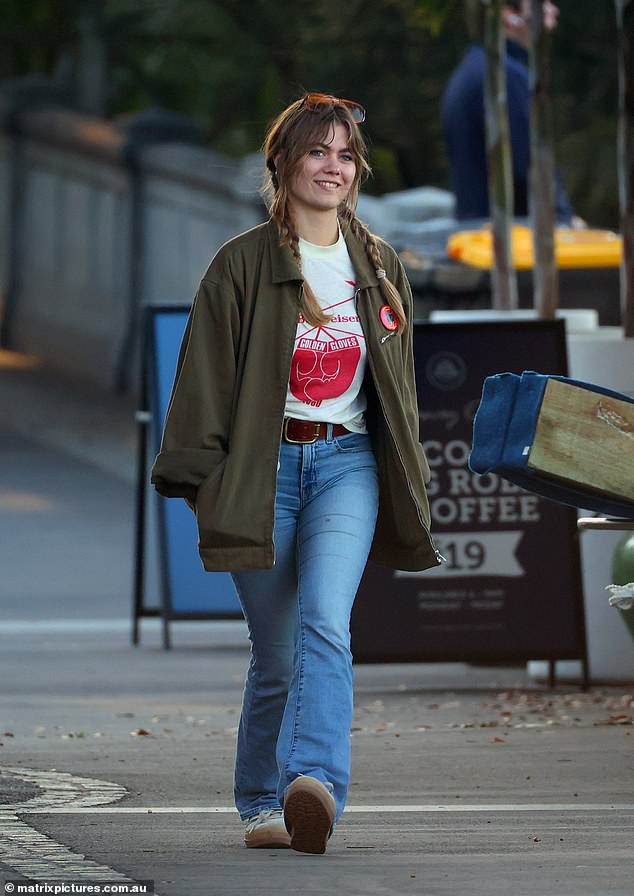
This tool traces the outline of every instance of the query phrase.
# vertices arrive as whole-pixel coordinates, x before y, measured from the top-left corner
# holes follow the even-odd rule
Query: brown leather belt
[[[283,428],[283,437],[286,442],[298,444],[308,444],[316,442],[317,440],[326,438],[328,424],[325,422],[318,422],[305,420],[301,420],[296,418],[285,418]],[[348,435],[351,431],[341,424],[332,424],[332,436]]]

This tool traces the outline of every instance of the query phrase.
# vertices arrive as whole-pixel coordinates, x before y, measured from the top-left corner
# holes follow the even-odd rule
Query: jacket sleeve
[[[214,274],[212,264],[195,297],[180,350],[174,383],[166,417],[160,451],[153,465],[151,480],[158,492],[166,497],[182,497],[194,502],[199,486],[214,468],[225,459],[228,449],[240,327],[239,302],[230,275]]]

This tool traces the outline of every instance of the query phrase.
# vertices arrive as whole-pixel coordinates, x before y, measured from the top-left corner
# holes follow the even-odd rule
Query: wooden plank
[[[547,384],[538,418],[535,438],[528,459],[528,466],[564,481],[611,496],[634,501],[634,404],[551,378]]]

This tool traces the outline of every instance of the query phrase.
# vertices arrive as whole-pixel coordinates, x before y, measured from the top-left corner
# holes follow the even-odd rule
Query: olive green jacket
[[[277,468],[286,397],[303,280],[289,247],[281,247],[275,222],[270,221],[239,235],[220,248],[203,278],[191,310],[180,353],[160,451],[152,469],[152,483],[163,496],[185,498],[195,506],[199,533],[199,551],[205,570],[214,571],[272,567],[274,560],[273,534]],[[367,343],[368,365],[364,386],[368,401],[366,420],[379,470],[380,497],[378,519],[370,558],[380,564],[407,570],[421,570],[440,563],[429,534],[430,514],[425,488],[430,471],[418,438],[419,421],[415,387],[411,327],[391,333],[381,324],[380,309],[385,304],[376,275],[361,242],[349,231],[345,238],[357,278],[357,306]],[[386,272],[400,294],[410,321],[412,305],[410,287],[393,248],[380,244]]]

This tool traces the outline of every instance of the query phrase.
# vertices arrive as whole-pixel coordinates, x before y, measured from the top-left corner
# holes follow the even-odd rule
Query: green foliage
[[[296,0],[250,0],[71,0],[4,0],[0,49],[0,78],[39,72],[60,77],[78,61],[82,13],[92,13],[108,49],[110,85],[109,114],[116,115],[158,105],[192,117],[207,130],[210,146],[236,156],[259,149],[267,123],[287,102],[307,90],[322,90],[357,99],[369,109],[365,130],[370,143],[377,192],[425,184],[446,185],[446,161],[440,125],[439,102],[445,82],[467,45],[463,0]],[[612,136],[617,104],[614,9],[613,2],[560,0],[561,17],[554,41],[553,89],[560,163],[577,212],[593,223],[616,226],[612,160],[617,156]],[[597,160],[607,168],[598,172]]]
[[[29,0],[2,0],[2,27],[0,31],[0,79],[32,73],[50,73],[58,62],[62,54],[76,44],[81,0]]]

